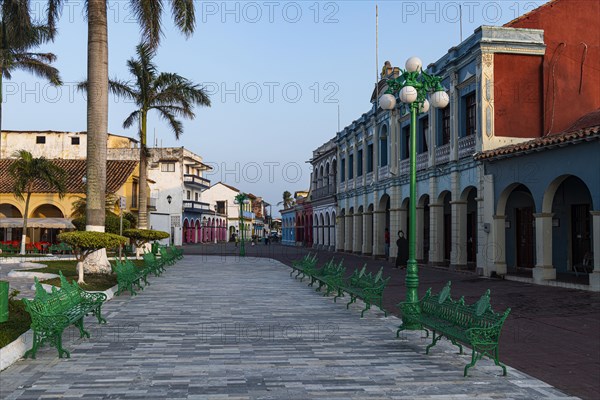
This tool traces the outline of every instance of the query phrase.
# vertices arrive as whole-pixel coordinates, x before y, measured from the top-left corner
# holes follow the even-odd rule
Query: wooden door
[[[571,205],[571,235],[572,265],[574,265],[582,263],[586,253],[591,252],[590,216],[589,204]]]
[[[534,228],[533,223],[534,219],[533,214],[533,207],[516,208],[516,242],[517,262],[517,266],[523,268],[534,268]]]

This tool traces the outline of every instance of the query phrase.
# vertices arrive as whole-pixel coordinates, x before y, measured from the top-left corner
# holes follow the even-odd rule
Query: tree
[[[87,214],[87,230],[96,231],[104,231],[104,198],[106,190],[106,163],[108,119],[108,53],[107,0],[86,0],[88,26],[87,81],[88,85],[87,110],[87,133],[88,137],[87,160],[87,197],[88,201]],[[130,8],[140,24],[143,39],[147,42],[151,49],[157,49],[162,35],[162,17],[164,5],[164,0],[129,0]],[[169,2],[175,26],[188,37],[193,33],[195,26],[195,0],[173,0]],[[60,7],[64,0],[48,0],[48,25],[53,28],[58,17]]]
[[[115,248],[127,243],[127,238],[114,234],[102,232],[83,232],[77,231],[75,232],[68,232],[60,234],[58,238],[60,241],[68,244],[72,247],[77,260],[77,267],[79,274],[78,283],[85,284],[84,279],[84,264],[87,258],[94,253],[98,254],[97,250],[105,248]],[[103,272],[110,274],[110,269],[108,272]]]
[[[165,239],[169,237],[169,233],[162,231],[143,229],[129,229],[123,232],[123,236],[128,237],[133,243],[136,247],[136,258],[140,258],[140,251],[145,245],[151,241]]]
[[[82,196],[72,196],[76,199],[72,203],[72,208],[71,217],[76,218],[85,217],[87,208],[87,201],[86,197]],[[114,193],[110,194],[107,194],[105,200],[105,213],[113,212],[118,198]]]
[[[294,200],[290,192],[286,190],[286,191],[283,192],[283,203],[284,209],[290,208],[294,203]]]
[[[40,53],[30,52],[30,50],[52,40],[54,36],[55,31],[51,26],[34,23],[31,18],[29,1],[0,0],[0,129],[2,118],[2,79],[11,79],[13,71],[20,70],[27,71],[39,77],[44,78],[54,85],[62,85],[58,70],[50,65],[57,57],[52,53]]]
[[[65,180],[66,174],[64,170],[43,157],[38,158],[34,158],[30,152],[23,150],[19,150],[12,155],[17,158],[15,162],[10,165],[8,171],[14,182],[12,189],[14,196],[21,201],[25,200],[25,210],[23,214],[23,227],[20,254],[25,255],[27,223],[30,199],[33,189],[35,183],[43,183],[57,191],[60,198],[64,197],[66,191]]]
[[[141,43],[136,48],[137,59],[132,58],[127,62],[128,68],[133,78],[133,83],[114,80],[109,83],[110,90],[116,95],[135,101],[136,109],[123,122],[123,128],[129,128],[135,124],[139,127],[140,144],[139,185],[139,199],[138,224],[141,229],[146,229],[148,224],[147,195],[147,160],[148,150],[146,146],[147,142],[147,114],[152,110],[156,111],[160,117],[167,122],[174,134],[177,140],[183,132],[183,126],[178,117],[191,119],[195,117],[193,110],[194,105],[210,106],[210,100],[204,89],[185,78],[175,73],[159,73],[153,61],[155,54],[149,44]],[[78,86],[83,90],[87,89],[87,83]]]

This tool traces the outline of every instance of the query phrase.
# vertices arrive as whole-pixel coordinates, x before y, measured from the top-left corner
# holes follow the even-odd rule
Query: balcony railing
[[[255,217],[255,213],[248,211],[243,211],[242,214],[243,218],[250,219],[254,219]]]
[[[400,174],[401,175],[408,175],[410,171],[410,159],[405,159],[401,161],[400,162],[399,166]]]
[[[317,199],[332,195],[334,195],[336,191],[335,186],[334,184],[330,184],[330,185],[318,188],[314,190],[312,195],[313,199]]]
[[[441,164],[448,163],[450,158],[449,156],[450,154],[450,144],[448,143],[437,147],[436,148],[435,150],[436,164],[440,165]]]
[[[429,160],[428,156],[428,152],[424,152],[417,155],[416,162],[418,171],[420,170],[427,169]]]
[[[183,205],[184,211],[192,212],[211,211],[210,204],[202,202],[192,201],[188,200],[184,200]]]
[[[468,156],[472,156],[475,151],[475,135],[472,135],[464,137],[458,139],[458,148],[459,158],[467,157]]]
[[[185,174],[184,177],[184,183],[186,184],[198,186],[202,188],[206,189],[210,188],[210,180],[194,175],[189,174]]]

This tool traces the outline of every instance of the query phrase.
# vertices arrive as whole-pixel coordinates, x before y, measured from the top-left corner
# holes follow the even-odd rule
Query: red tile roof
[[[574,144],[583,140],[588,141],[600,139],[600,109],[585,115],[576,121],[573,125],[563,132],[542,137],[516,144],[506,146],[483,152],[474,156],[476,160],[499,158],[519,155],[533,151],[539,151],[546,150],[557,145],[563,146],[565,145]]]
[[[137,161],[125,160],[107,160],[107,193],[114,193],[122,187],[133,172],[138,163]],[[86,172],[86,160],[73,160],[57,159],[51,161],[66,171],[67,176],[66,189],[67,193],[85,193],[85,191],[82,179]],[[0,162],[0,193],[12,193],[13,180],[8,171],[9,166],[16,161],[13,159],[2,159]],[[49,187],[41,181],[35,181],[33,189],[33,193],[56,193],[55,189]]]

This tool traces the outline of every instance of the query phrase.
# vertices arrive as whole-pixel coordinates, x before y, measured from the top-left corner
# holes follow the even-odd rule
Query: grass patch
[[[31,269],[26,271],[28,271],[59,274],[60,271],[69,282],[77,281],[78,277],[78,273],[76,269],[77,261],[73,260],[60,260],[56,261],[47,261],[43,263],[48,266],[45,268]],[[90,291],[103,291],[117,285],[117,278],[115,274],[106,275],[104,274],[85,274],[84,277],[86,284],[81,284],[80,287],[85,290]],[[41,282],[59,287],[60,287],[60,278],[54,278]],[[133,264],[139,267],[144,267],[144,260],[132,260]]]
[[[30,315],[25,311],[25,307],[22,301],[14,299],[15,298],[9,298],[9,320],[0,324],[0,348],[4,347],[18,338],[22,334],[27,331],[30,327],[31,322]]]

